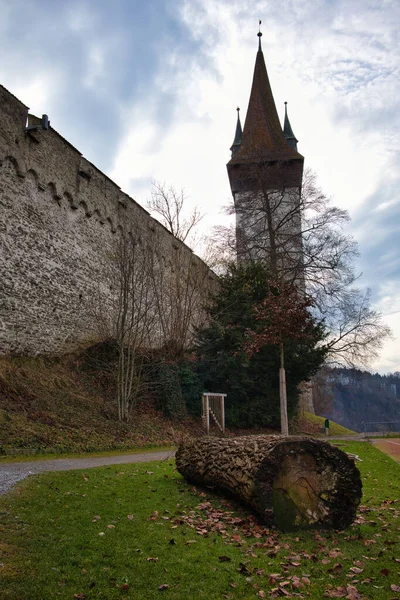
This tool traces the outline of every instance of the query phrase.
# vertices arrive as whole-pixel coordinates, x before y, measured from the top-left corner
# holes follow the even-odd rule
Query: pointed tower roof
[[[242,128],[240,120],[240,109],[239,107],[235,110],[237,110],[237,122],[236,126],[235,137],[232,145],[230,149],[232,154],[232,158],[235,155],[239,148],[241,144],[242,138]]]
[[[228,164],[260,161],[260,159],[268,161],[289,161],[295,159],[304,159],[301,155],[287,143],[282,130],[271,89],[261,46],[261,32],[259,32],[259,46],[256,58],[252,85],[248,109],[242,136],[242,142]]]
[[[287,142],[293,149],[297,151],[297,145],[298,141],[294,134],[288,117],[287,110],[287,102],[285,102],[285,113],[284,126],[283,130],[284,136]]]

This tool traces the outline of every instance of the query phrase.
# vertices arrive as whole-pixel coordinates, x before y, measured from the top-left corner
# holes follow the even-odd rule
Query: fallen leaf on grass
[[[169,585],[167,584],[163,584],[161,585],[157,588],[161,591],[165,590],[169,588]]]
[[[358,567],[351,567],[349,570],[350,572],[355,574],[359,574],[363,572],[363,569]]]
[[[400,592],[400,586],[394,585],[396,584],[391,584],[390,589],[391,587],[391,591],[398,592]]]
[[[337,558],[343,556],[343,553],[337,548],[335,548],[330,551],[329,552],[329,556],[332,558]]]
[[[325,591],[325,597],[332,598],[345,598],[348,600],[363,600],[363,598],[356,588],[351,585],[345,587],[341,586],[335,588],[331,588]]]
[[[87,598],[87,596],[85,594],[81,593],[77,594],[74,594],[74,598],[77,599],[82,600],[86,600]]]
[[[380,570],[379,573],[384,576],[388,576],[390,574],[390,570],[386,568],[384,568]]]
[[[275,597],[274,598],[282,596],[291,597],[291,595],[288,591],[281,587],[277,587],[279,588],[274,588],[270,590],[271,597]]]
[[[325,597],[331,598],[342,597],[342,598],[346,597],[347,593],[347,589],[341,586],[334,589],[333,588],[325,591]]]
[[[158,557],[148,557],[147,560],[149,562],[158,562]]]
[[[342,571],[343,567],[344,566],[340,563],[335,563],[332,568],[327,569],[328,573],[332,573],[336,575],[340,573]]]
[[[133,520],[134,519],[134,515],[129,515],[127,516],[128,520]]]
[[[354,586],[348,586],[347,589],[348,594],[346,597],[347,600],[363,600],[363,598],[362,596]]]
[[[242,563],[239,563],[239,569],[236,570],[241,574],[245,575],[249,575],[250,573],[250,572],[246,565]]]
[[[227,556],[222,555],[224,556],[219,556],[218,558],[220,562],[230,562],[231,560],[231,558]]]

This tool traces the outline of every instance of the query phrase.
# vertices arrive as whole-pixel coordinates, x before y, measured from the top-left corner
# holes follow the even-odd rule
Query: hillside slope
[[[61,358],[26,358],[0,359],[0,454],[18,454],[88,452],[148,446],[159,446],[175,444],[184,433],[191,431],[195,433],[200,424],[188,419],[184,422],[174,422],[165,418],[152,401],[147,400],[136,407],[128,424],[119,423],[116,419],[113,378],[110,372],[93,368],[85,356],[68,356]]]
[[[67,356],[60,358],[0,358],[0,455],[24,455],[78,453],[176,445],[186,435],[205,435],[199,417],[174,420],[166,418],[160,408],[156,396],[147,390],[146,397],[133,409],[131,421],[127,424],[118,422],[116,413],[115,386],[113,372],[103,355],[89,351],[84,354]],[[314,436],[323,435],[321,431],[325,419],[306,414],[291,426],[291,433],[306,433]],[[266,428],[226,430],[226,435],[275,434],[279,432]],[[331,423],[331,436],[353,433]]]

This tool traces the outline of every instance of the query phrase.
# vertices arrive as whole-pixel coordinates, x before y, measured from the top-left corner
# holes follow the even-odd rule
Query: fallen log
[[[216,491],[231,494],[254,510],[263,522],[269,523],[272,508],[276,526],[283,531],[293,531],[298,529],[319,528],[343,529],[353,522],[362,495],[360,474],[353,461],[346,453],[326,442],[312,438],[292,436],[250,436],[235,438],[202,438],[180,445],[176,454],[177,469],[185,479],[194,484],[211,488]]]

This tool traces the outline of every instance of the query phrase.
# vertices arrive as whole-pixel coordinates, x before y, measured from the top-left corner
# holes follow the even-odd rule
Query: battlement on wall
[[[100,224],[108,223],[113,233],[119,228],[139,237],[147,237],[149,230],[162,241],[162,246],[167,248],[179,246],[193,255],[193,261],[199,264],[203,262],[184,244],[178,240],[129,195],[123,192],[119,186],[89,161],[67,140],[51,126],[46,130],[41,129],[41,119],[29,113],[28,107],[0,84],[0,164],[7,159],[14,163],[18,175],[23,178],[29,173],[36,179],[39,191],[51,188],[55,199],[67,198],[72,211],[82,207],[88,217],[95,215]],[[38,126],[37,130],[25,131],[27,127]]]
[[[168,273],[178,273],[177,265],[185,265],[185,270],[194,272],[193,278],[209,289],[217,279],[214,273],[184,244],[175,237],[106,175],[98,169],[52,127],[43,129],[39,118],[29,114],[26,106],[0,85],[0,244],[4,251],[0,259],[0,354],[56,354],[70,351],[100,341],[93,318],[93,303],[101,288],[103,292],[102,301],[106,309],[111,299],[112,289],[107,283],[106,273],[114,268],[112,258],[119,232],[123,231],[160,257]]]

